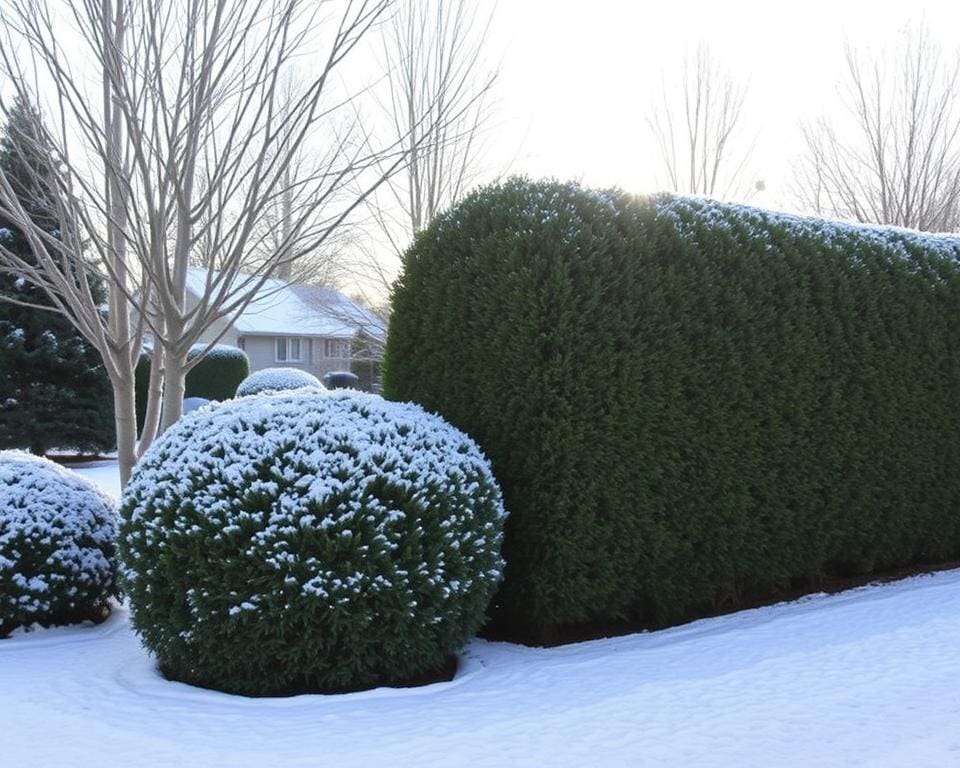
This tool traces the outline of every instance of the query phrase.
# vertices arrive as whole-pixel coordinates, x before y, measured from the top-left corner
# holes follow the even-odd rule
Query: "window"
[[[237,345],[238,343],[238,348],[242,350],[245,350],[245,338],[243,337],[239,337],[238,340]]]
[[[350,358],[350,344],[349,340],[335,339],[325,339],[324,357],[329,358]]]
[[[301,339],[294,337],[276,337],[276,343],[275,358],[276,362],[301,362]]]

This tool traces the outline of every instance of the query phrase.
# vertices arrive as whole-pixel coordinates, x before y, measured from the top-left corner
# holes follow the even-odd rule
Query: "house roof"
[[[378,340],[386,338],[382,320],[338,291],[328,288],[292,283],[279,279],[268,279],[251,302],[233,321],[233,328],[242,335],[318,336],[347,338],[357,335],[361,331]],[[202,268],[189,268],[187,276],[187,289],[196,296],[202,296],[209,276],[216,278],[218,273]],[[246,289],[245,284],[252,276],[241,273],[235,279],[238,292]]]

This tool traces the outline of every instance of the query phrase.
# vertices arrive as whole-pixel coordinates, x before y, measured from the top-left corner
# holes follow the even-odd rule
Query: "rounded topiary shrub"
[[[240,397],[270,391],[286,391],[309,387],[323,388],[322,384],[318,378],[307,372],[300,369],[288,367],[275,367],[260,370],[248,376],[237,388],[236,396]]]
[[[123,496],[120,543],[125,591],[130,601],[133,624],[169,678],[245,695],[276,695],[310,691],[335,691],[406,680],[439,666],[481,626],[489,600],[501,578],[502,500],[487,461],[471,438],[415,405],[392,403],[371,395],[304,390],[232,400],[188,415],[171,427],[139,462]]]
[[[212,400],[223,400],[234,397],[240,384],[247,378],[250,372],[249,359],[245,351],[233,346],[218,344],[208,351],[201,361],[187,372],[185,383],[185,397],[197,397]],[[192,360],[206,349],[206,344],[196,344],[189,350],[187,357],[188,361]]]
[[[86,479],[48,460],[17,451],[1,451],[0,456],[0,638],[18,626],[63,624],[105,618],[109,609],[109,599],[116,596],[115,540],[117,521],[112,501]]]

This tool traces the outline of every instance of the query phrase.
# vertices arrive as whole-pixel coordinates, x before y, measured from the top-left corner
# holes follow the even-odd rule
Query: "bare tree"
[[[847,43],[845,81],[839,90],[843,108],[838,117],[824,118],[803,126],[806,151],[795,167],[795,189],[801,205],[817,213],[861,222],[896,225],[930,231],[956,231],[960,223],[960,53],[947,56],[930,38],[926,27],[908,27],[896,48],[868,61]]]
[[[407,143],[408,155],[404,168],[388,185],[414,234],[426,226],[436,214],[460,198],[477,177],[482,140],[482,130],[488,123],[491,92],[498,75],[496,69],[487,69],[483,55],[493,14],[480,15],[477,4],[468,0],[405,0],[391,18],[384,41],[384,55],[388,68],[389,102],[387,106],[393,139]]]
[[[686,54],[678,81],[669,81],[662,72],[660,93],[648,112],[647,123],[655,139],[669,191],[723,198],[749,195],[754,183],[746,178],[746,167],[752,152],[752,142],[745,142],[742,133],[742,119],[747,87],[736,83],[733,77],[716,62],[707,46],[700,43],[692,57]]]
[[[375,147],[357,132],[359,114],[350,93],[337,91],[332,75],[389,8],[394,0],[346,0],[327,4],[308,0],[183,0],[174,4],[140,0],[74,0],[51,7],[49,0],[5,0],[2,10],[1,70],[22,97],[48,93],[57,126],[43,133],[43,142],[56,150],[55,170],[45,181],[61,220],[76,224],[56,240],[33,226],[6,181],[0,177],[0,212],[24,230],[37,257],[34,265],[0,250],[0,268],[18,272],[37,284],[101,353],[114,387],[121,477],[125,483],[138,454],[133,396],[133,371],[145,336],[152,337],[156,379],[151,381],[147,423],[138,448],[141,454],[155,434],[180,417],[186,372],[204,356],[187,359],[188,351],[208,330],[239,315],[275,273],[324,247],[358,206],[399,167],[410,148],[401,141]],[[86,269],[64,269],[64,264],[82,262],[103,273],[110,297],[107,313],[93,300]],[[316,60],[316,68],[293,93],[279,87],[293,60]],[[198,302],[187,301],[188,266],[199,264],[208,269]],[[268,243],[264,221],[279,203],[286,219],[283,238]],[[315,162],[291,174],[292,159],[307,145],[316,149]],[[63,48],[65,20],[79,32],[80,51]],[[99,103],[86,93],[92,70],[101,84]],[[22,62],[36,62],[36,70],[27,70]]]
[[[382,297],[389,293],[395,264],[416,233],[428,225],[435,215],[459,200],[480,176],[498,69],[489,65],[485,55],[495,8],[484,14],[472,0],[403,0],[384,28],[382,54],[386,72],[381,105],[387,141],[402,141],[407,151],[405,165],[369,200],[366,239],[355,243],[354,277],[360,286],[372,286],[368,303],[384,306]]]

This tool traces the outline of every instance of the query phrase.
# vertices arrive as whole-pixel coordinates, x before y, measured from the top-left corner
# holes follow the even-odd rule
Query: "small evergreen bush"
[[[848,575],[960,555],[960,410],[956,404],[960,369],[960,239],[806,219],[698,199],[633,197],[616,191],[596,192],[574,185],[518,179],[473,194],[424,230],[406,255],[395,293],[385,360],[385,393],[393,399],[415,401],[471,434],[489,455],[510,512],[504,546],[507,568],[493,616],[503,633],[520,639],[549,640],[561,627],[624,619],[667,622],[704,612],[741,595],[819,579],[824,574]]]
[[[300,369],[289,367],[274,367],[260,370],[249,375],[238,387],[236,393],[238,397],[272,391],[286,391],[309,387],[325,389],[318,378],[307,372]]]
[[[86,479],[47,460],[18,451],[0,451],[0,638],[19,626],[65,624],[89,619],[98,620],[107,614],[109,598],[117,596],[115,584],[115,538],[117,522],[112,502]]]
[[[234,397],[240,384],[247,378],[250,372],[249,359],[245,351],[235,347],[218,344],[211,349],[198,364],[187,373],[185,384],[185,397],[197,397],[220,401]],[[187,356],[188,362],[193,359],[205,349],[207,345],[199,344],[193,346]]]
[[[248,377],[250,370],[249,359],[245,351],[235,347],[217,344],[213,347],[195,367],[188,371],[185,381],[185,398],[199,397],[209,400],[225,400],[234,397],[240,384]],[[142,427],[146,412],[151,363],[148,353],[141,353],[135,371],[135,391],[138,432]],[[192,360],[206,348],[207,344],[196,344],[188,351],[187,360]]]
[[[248,696],[341,690],[406,679],[438,666],[476,632],[501,576],[502,501],[485,457],[467,436],[419,408],[357,393],[303,390],[237,399],[189,414],[163,434],[138,464],[122,498],[120,547],[134,626],[169,678]]]

